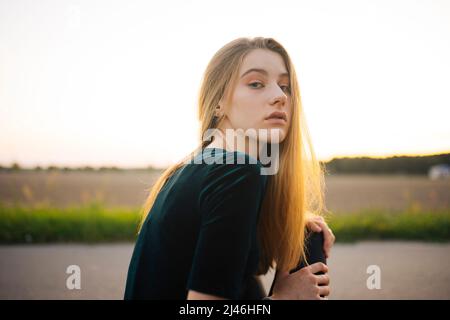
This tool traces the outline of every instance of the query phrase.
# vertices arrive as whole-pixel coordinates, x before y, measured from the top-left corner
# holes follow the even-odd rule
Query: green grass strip
[[[43,206],[28,207],[0,205],[0,243],[4,244],[19,243],[75,242],[97,243],[102,242],[135,241],[139,218],[139,208],[111,208],[95,203],[83,206],[64,208],[55,208]],[[335,213],[331,216],[327,220],[336,237],[336,242],[352,242],[362,240],[409,240],[446,242],[450,240],[450,209],[435,211],[418,210],[408,211],[390,211],[373,209],[350,213]]]
[[[336,237],[336,242],[352,242],[360,240],[409,240],[439,242],[446,242],[450,240],[450,209],[430,211],[425,210],[421,211],[389,211],[377,209],[367,209],[349,214],[341,213],[335,214],[327,220]]]
[[[139,221],[138,210],[125,208],[106,208],[100,205],[93,203],[88,205],[77,207],[62,208],[40,207],[29,208],[23,207],[12,207],[0,206],[0,243],[34,243],[57,242],[108,242],[129,241],[135,239],[137,227]]]

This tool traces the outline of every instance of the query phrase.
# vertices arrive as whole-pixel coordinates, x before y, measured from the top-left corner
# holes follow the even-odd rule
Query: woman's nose
[[[278,103],[282,105],[284,105],[286,102],[287,97],[285,93],[283,92],[281,88],[278,87],[278,89],[275,89],[274,97],[272,99],[272,104],[274,104]]]

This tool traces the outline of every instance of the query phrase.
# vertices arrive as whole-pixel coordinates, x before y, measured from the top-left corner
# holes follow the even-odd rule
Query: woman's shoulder
[[[239,151],[231,151],[220,148],[212,147],[210,148],[208,147],[198,151],[192,160],[193,163],[197,164],[201,163],[215,165],[229,164],[246,165],[249,167],[253,167],[257,168],[262,167],[262,163],[254,157],[246,153]]]
[[[227,212],[232,216],[232,211],[240,212],[240,208],[245,208],[245,211],[250,211],[259,207],[267,186],[267,175],[262,174],[261,168],[263,168],[262,164],[254,158],[245,153],[237,151],[227,151],[223,149],[217,149],[210,154],[205,155],[206,164],[204,166],[206,170],[199,185],[200,189],[198,201],[200,208],[207,208],[206,212],[215,212],[214,208],[224,206],[228,208]],[[253,212],[257,214],[258,210]]]
[[[237,151],[230,151],[219,148],[205,148],[202,152],[197,155],[196,159],[197,163],[202,163],[205,170],[206,170],[203,181],[203,187],[215,185],[222,189],[227,185],[234,184],[236,187],[241,186],[250,186],[261,185],[265,187],[267,176],[262,174],[262,170],[263,166],[261,162],[255,158],[243,152]]]
[[[260,175],[264,167],[260,161],[254,157],[246,153],[238,151],[231,151],[219,148],[205,148],[195,154],[192,160],[191,158],[190,164],[201,164],[203,169],[209,174],[228,174],[229,172],[244,173],[251,173]]]

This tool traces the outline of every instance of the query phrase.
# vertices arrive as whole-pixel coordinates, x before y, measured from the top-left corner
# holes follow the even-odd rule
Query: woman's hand
[[[324,250],[326,258],[329,258],[331,249],[335,241],[335,237],[332,231],[328,226],[323,217],[309,213],[307,215],[307,219],[306,226],[310,231],[315,232],[322,232],[323,230],[324,238]]]
[[[322,262],[318,262],[305,267],[293,273],[278,271],[271,298],[275,300],[326,300],[330,292],[328,271],[328,267]],[[324,274],[316,275],[317,272],[324,272]]]

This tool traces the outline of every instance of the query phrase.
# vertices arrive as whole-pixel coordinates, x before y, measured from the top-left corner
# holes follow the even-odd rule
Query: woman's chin
[[[284,128],[268,128],[266,134],[260,134],[259,137],[259,141],[264,143],[268,143],[272,144],[279,143],[283,142],[286,136],[286,132]]]

